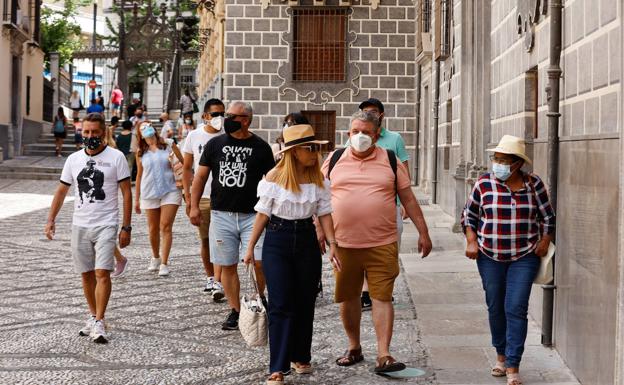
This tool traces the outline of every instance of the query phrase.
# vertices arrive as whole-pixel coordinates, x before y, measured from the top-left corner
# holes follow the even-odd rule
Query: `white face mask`
[[[222,129],[224,120],[224,117],[220,116],[216,116],[209,121],[210,126],[219,131]]]
[[[368,150],[372,145],[372,138],[369,136],[360,132],[355,135],[351,135],[350,140],[350,144],[353,149],[358,152],[364,152]]]

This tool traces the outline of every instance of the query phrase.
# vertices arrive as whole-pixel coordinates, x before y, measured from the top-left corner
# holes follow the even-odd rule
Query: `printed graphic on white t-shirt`
[[[215,137],[222,135],[222,132],[212,133],[206,132],[202,123],[198,128],[190,132],[184,142],[183,148],[182,152],[193,155],[193,169],[197,170],[199,166],[199,162],[204,149],[208,141]],[[202,198],[210,198],[212,179],[211,172],[204,188]]]
[[[78,151],[68,157],[62,170],[61,182],[75,186],[75,192],[73,224],[82,227],[93,227],[114,225],[118,224],[118,182],[128,178],[130,174],[125,156],[120,151],[107,146],[103,151],[94,156],[88,155],[85,150]]]

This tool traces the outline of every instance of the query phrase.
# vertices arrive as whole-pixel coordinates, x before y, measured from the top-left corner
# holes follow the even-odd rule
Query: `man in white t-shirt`
[[[184,155],[184,166],[183,183],[186,200],[186,212],[188,217],[190,209],[190,189],[193,178],[193,170],[197,170],[203,150],[207,142],[222,133],[221,129],[223,125],[225,107],[222,101],[218,99],[210,99],[204,104],[203,123],[197,129],[190,132],[184,142],[182,151]],[[201,256],[207,277],[207,281],[204,291],[212,295],[212,299],[216,302],[224,298],[224,292],[221,283],[221,266],[210,263],[209,238],[209,230],[211,209],[210,198],[212,180],[210,177],[205,185],[200,203],[200,209],[203,221],[199,227],[199,236],[201,243]]]
[[[85,326],[78,332],[82,336],[90,335],[95,343],[105,343],[109,341],[105,329],[104,316],[111,292],[110,274],[114,267],[114,253],[117,240],[121,249],[130,244],[132,198],[129,167],[123,153],[104,144],[106,129],[104,116],[98,113],[91,113],[83,121],[83,134],[85,149],[74,153],[67,158],[63,168],[59,186],[55,193],[45,229],[45,233],[48,239],[53,239],[55,232],[55,219],[63,204],[64,200],[71,185],[75,185],[75,199],[72,226],[71,244],[73,261],[75,271],[81,274],[84,294],[89,308],[90,314]],[[121,189],[123,197],[123,218],[121,231],[118,231],[118,189]]]

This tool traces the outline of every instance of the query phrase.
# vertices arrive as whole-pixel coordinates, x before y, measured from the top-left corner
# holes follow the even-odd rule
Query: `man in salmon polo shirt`
[[[335,301],[340,304],[341,317],[349,342],[348,348],[344,355],[336,360],[338,366],[350,366],[364,360],[360,343],[360,329],[361,313],[360,294],[365,272],[368,280],[370,295],[373,301],[372,314],[377,340],[377,356],[375,372],[382,373],[404,370],[405,365],[392,357],[389,351],[394,319],[394,309],[391,301],[395,278],[399,275],[396,203],[395,198],[397,194],[410,219],[414,222],[419,233],[418,250],[426,257],[433,247],[422,211],[412,191],[408,171],[391,150],[387,150],[375,145],[380,136],[380,128],[378,116],[358,110],[351,118],[349,147],[344,150],[337,160],[332,161],[333,153],[328,157],[322,168],[324,174],[331,182],[333,216],[339,263],[334,264],[336,271]]]

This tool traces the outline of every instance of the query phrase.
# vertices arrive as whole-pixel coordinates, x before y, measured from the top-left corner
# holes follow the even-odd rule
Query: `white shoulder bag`
[[[248,265],[247,269],[248,275],[247,292],[253,285],[254,293],[250,294],[245,293],[241,296],[240,303],[239,329],[243,338],[249,347],[260,346],[264,346],[267,344],[268,324],[267,312],[262,303],[255,276],[254,268]]]
[[[550,242],[547,254],[543,257],[540,258],[540,266],[537,274],[534,280],[534,284],[545,285],[552,283],[554,279],[553,272],[553,262],[552,260],[555,253],[556,248],[554,244]],[[539,202],[537,198],[537,194],[533,183],[531,179],[531,175],[529,175],[529,183],[534,197],[536,201],[536,205],[539,206]]]

